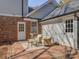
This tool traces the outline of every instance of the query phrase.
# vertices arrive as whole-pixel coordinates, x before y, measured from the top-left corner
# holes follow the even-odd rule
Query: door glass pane
[[[19,24],[19,31],[24,31],[24,24]]]

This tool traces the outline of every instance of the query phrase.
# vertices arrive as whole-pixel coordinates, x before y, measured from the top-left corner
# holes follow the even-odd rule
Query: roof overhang
[[[69,14],[64,16],[53,18],[45,21],[39,22],[43,25],[52,24],[60,23],[66,20],[74,19],[74,13],[71,14]]]
[[[60,15],[53,17],[46,19],[38,21],[41,22],[45,22],[45,21],[53,19],[64,16],[71,14],[74,14],[75,17],[77,15],[75,15],[78,11],[79,13],[79,10],[75,10],[77,11],[74,11],[67,13]]]

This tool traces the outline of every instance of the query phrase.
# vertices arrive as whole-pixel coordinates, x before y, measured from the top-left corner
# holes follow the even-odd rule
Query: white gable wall
[[[73,25],[74,29],[73,27],[73,33],[65,33],[65,20],[74,19],[77,19],[73,17],[75,16],[71,15],[69,15],[69,17],[67,16],[64,17],[64,15],[62,18],[58,18],[59,20],[63,20],[61,21],[56,23],[54,20],[54,22],[50,20],[50,22],[48,21],[43,23],[42,21],[43,26],[42,24],[42,30],[43,28],[42,33],[44,35],[48,35],[46,36],[50,35],[52,37],[52,41],[54,38],[54,42],[58,42],[63,45],[72,46],[73,48],[77,48],[77,22],[78,21],[74,20]],[[53,19],[52,18],[52,20],[53,20]],[[47,24],[47,22],[48,22],[48,23]]]

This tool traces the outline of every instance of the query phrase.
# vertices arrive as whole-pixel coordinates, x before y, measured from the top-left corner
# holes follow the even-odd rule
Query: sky
[[[39,6],[45,2],[49,0],[28,0],[29,4],[29,6],[34,7]],[[58,1],[60,0],[56,0]]]
[[[38,6],[42,4],[48,0],[28,0],[29,4],[29,6],[34,7]]]

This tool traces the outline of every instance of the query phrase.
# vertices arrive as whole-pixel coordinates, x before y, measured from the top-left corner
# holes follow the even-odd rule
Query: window
[[[66,20],[65,24],[66,22],[66,27],[65,32],[73,32],[73,20]]]
[[[24,24],[19,24],[19,31],[24,31]]]
[[[37,33],[37,22],[32,22],[32,27],[31,32],[33,33]]]

